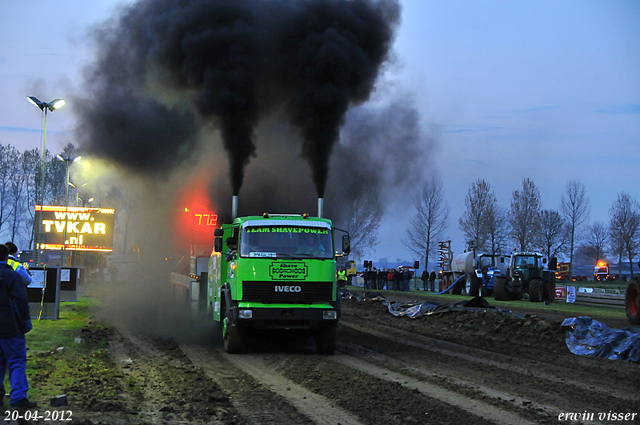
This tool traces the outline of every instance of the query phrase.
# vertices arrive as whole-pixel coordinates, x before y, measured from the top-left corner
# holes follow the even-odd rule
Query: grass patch
[[[76,303],[66,302],[60,303],[60,318],[57,320],[32,320],[33,330],[27,336],[27,345],[30,351],[55,351],[58,347],[63,347],[67,350],[74,351],[82,351],[86,349],[90,350],[93,348],[85,344],[79,344],[75,343],[75,338],[82,338],[83,330],[87,331],[90,327],[96,329],[106,327],[94,323],[91,317],[98,305],[96,301],[90,298],[80,298]]]
[[[33,330],[27,334],[27,375],[30,387],[29,399],[35,401],[40,405],[47,406],[50,397],[63,394],[67,394],[71,402],[89,407],[93,404],[99,406],[105,403],[119,404],[119,395],[125,391],[123,375],[117,372],[113,360],[106,349],[111,330],[103,324],[94,321],[93,314],[98,306],[96,300],[82,296],[77,302],[61,302],[59,320],[32,320]],[[11,387],[6,377],[4,386],[7,390]],[[76,337],[81,339],[76,343]],[[102,402],[95,403],[96,399]]]

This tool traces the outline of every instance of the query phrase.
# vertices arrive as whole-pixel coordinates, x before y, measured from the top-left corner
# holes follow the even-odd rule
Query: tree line
[[[508,254],[513,246],[522,251],[543,251],[550,257],[567,258],[572,265],[576,255],[596,262],[610,256],[619,262],[629,261],[633,276],[633,261],[638,256],[640,247],[640,204],[626,192],[620,192],[609,210],[609,223],[589,223],[590,202],[583,184],[577,181],[568,182],[558,210],[542,209],[540,192],[532,179],[524,178],[520,188],[513,191],[509,207],[505,208],[498,204],[496,195],[487,180],[479,179],[472,183],[465,197],[465,209],[457,224],[468,243],[486,252],[494,254]],[[42,157],[39,149],[20,151],[13,146],[0,144],[0,237],[16,242],[23,249],[33,246],[34,234],[35,205],[40,203],[40,189]],[[414,203],[415,212],[409,224],[403,244],[428,264],[437,251],[437,245],[449,225],[450,209],[447,204],[442,181],[435,176],[423,183]],[[365,193],[352,201],[343,223],[352,235],[352,252],[358,257],[365,249],[376,246],[382,208],[371,193]],[[66,164],[47,150],[45,158],[45,176],[44,205],[66,205]],[[117,187],[101,194],[122,211],[118,215],[123,241],[123,253],[131,248],[129,219],[135,210],[135,202]],[[67,158],[78,156],[80,152],[70,143],[59,154]],[[74,192],[70,187],[69,198],[75,197]]]
[[[491,254],[508,254],[514,245],[518,251],[542,251],[549,257],[567,258],[571,268],[576,254],[595,262],[606,259],[609,255],[617,259],[619,264],[628,259],[633,276],[633,260],[637,257],[640,244],[640,204],[626,192],[620,192],[609,210],[609,223],[589,223],[590,203],[584,184],[573,180],[568,182],[560,201],[560,209],[542,209],[540,191],[530,178],[524,178],[521,187],[513,191],[509,207],[505,208],[499,205],[494,191],[486,180],[478,179],[472,183],[465,197],[465,209],[458,221],[458,226],[463,233],[467,243]],[[444,232],[448,227],[451,212],[445,200],[442,182],[434,177],[422,184],[421,190],[415,201],[415,214],[409,225],[403,244],[427,263],[437,250],[437,242],[441,240]]]
[[[22,249],[28,249],[33,246],[34,234],[35,204],[41,204],[41,194],[42,158],[40,149],[34,149],[21,151],[10,144],[4,145],[0,143],[0,237],[4,238],[0,243],[7,239],[13,241]],[[55,205],[65,205],[66,181],[66,165],[47,149],[45,157],[45,175],[44,204]],[[68,144],[59,155],[63,157],[74,157],[78,155],[76,149],[72,144]]]

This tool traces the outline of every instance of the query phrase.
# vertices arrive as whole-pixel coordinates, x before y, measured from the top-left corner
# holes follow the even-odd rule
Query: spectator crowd
[[[414,276],[414,272],[408,267],[402,267],[386,269],[373,267],[373,268],[364,270],[362,274],[365,289],[374,290],[382,290],[409,291],[411,287],[411,281]],[[431,274],[425,269],[421,277],[423,290],[430,290],[434,292],[436,276],[435,272],[432,270]]]
[[[371,290],[382,290],[409,291],[411,287],[411,281],[414,276],[414,272],[408,267],[402,267],[386,269],[373,267],[374,268],[364,270],[361,274],[364,281],[364,288]],[[437,276],[434,270],[429,273],[425,268],[420,278],[422,282],[422,289],[425,291],[436,291],[436,282]]]

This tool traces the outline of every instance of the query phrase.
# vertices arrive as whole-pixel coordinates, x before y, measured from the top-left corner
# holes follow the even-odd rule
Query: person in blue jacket
[[[26,374],[27,359],[25,334],[31,330],[30,314],[26,286],[19,275],[7,263],[10,249],[5,245],[0,245],[0,376],[4,377],[6,368],[8,368],[11,387],[10,406],[16,408],[29,408],[36,407],[38,403],[30,402],[27,397],[29,387]],[[5,391],[3,382],[0,382],[0,394],[4,400]]]
[[[12,242],[6,242],[5,244],[9,249],[9,255],[7,263],[15,271],[20,275],[25,285],[27,286],[32,283],[32,279],[29,273],[22,264],[18,261],[17,256],[18,247]]]

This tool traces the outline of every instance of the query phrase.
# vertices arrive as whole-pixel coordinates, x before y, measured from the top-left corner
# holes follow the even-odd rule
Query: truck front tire
[[[224,348],[226,353],[232,354],[236,354],[241,352],[244,346],[242,332],[240,328],[236,326],[232,326],[227,329],[226,337],[224,341]]]
[[[637,279],[633,278],[630,282],[627,287],[625,298],[625,307],[627,316],[631,324],[640,324],[640,285]]]
[[[320,329],[315,336],[316,346],[316,351],[320,354],[333,354],[335,350],[336,346],[337,332],[337,327],[333,325],[331,326],[327,326],[320,328]]]
[[[228,321],[228,318],[225,318],[226,324],[226,331],[224,337],[224,349],[226,353],[232,354],[236,354],[241,352],[244,346],[243,337],[243,333],[241,328],[237,326],[231,326]]]

